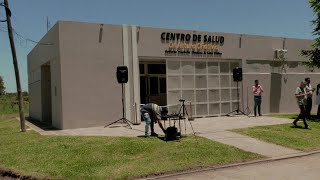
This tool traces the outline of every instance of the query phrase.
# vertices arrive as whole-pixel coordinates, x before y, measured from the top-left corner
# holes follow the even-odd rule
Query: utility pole
[[[4,6],[5,6],[7,22],[8,32],[10,43],[12,53],[14,69],[15,71],[16,80],[17,90],[19,102],[19,109],[20,121],[21,131],[24,132],[26,131],[25,122],[24,112],[23,103],[23,98],[21,88],[20,78],[18,65],[17,60],[16,52],[14,42],[12,30],[11,21],[11,12],[9,8],[8,1],[9,0],[4,0]]]

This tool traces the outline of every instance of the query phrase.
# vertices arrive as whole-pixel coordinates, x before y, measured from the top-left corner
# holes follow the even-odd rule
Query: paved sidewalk
[[[233,146],[243,150],[253,152],[269,157],[277,157],[303,153],[299,151],[287,148],[277,145],[268,143],[246,136],[228,131],[223,131],[221,132],[217,132],[202,134],[200,135],[202,136],[212,140]]]
[[[240,148],[246,151],[252,152],[266,156],[276,158],[274,157],[290,156],[302,153],[301,151],[294,150],[273,144],[267,143],[253,138],[228,131],[231,129],[270,125],[276,124],[291,123],[292,120],[281,118],[265,117],[267,116],[257,117],[236,116],[232,117],[223,117],[201,118],[189,122],[187,121],[180,121],[182,134],[193,134],[192,127],[197,135],[205,137],[209,139]],[[133,130],[123,126],[123,124],[117,124],[106,128],[102,127],[85,128],[62,130],[54,130],[44,131],[28,123],[28,125],[43,135],[83,136],[122,136],[135,137],[144,135],[144,122],[140,125],[132,125]],[[155,124],[155,131],[161,135],[165,135],[161,131],[157,124]],[[177,121],[175,125],[179,127],[179,123]],[[168,122],[166,122],[166,126],[168,127]],[[173,125],[173,120],[170,124]]]

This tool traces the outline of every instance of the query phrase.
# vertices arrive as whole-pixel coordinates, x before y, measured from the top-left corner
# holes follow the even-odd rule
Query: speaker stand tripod
[[[247,106],[245,110],[247,117],[248,115],[248,118],[251,113],[251,111],[248,104],[248,86],[247,88]]]
[[[239,94],[238,81],[236,81],[237,83],[236,82],[237,86],[237,100],[238,104],[237,105],[237,109],[228,113],[228,114],[225,115],[227,116],[231,116],[229,115],[236,112],[237,114],[235,115],[242,115],[240,114],[244,115],[248,116],[248,115],[244,113],[244,112],[240,110],[240,107]]]
[[[127,124],[127,125],[131,130],[132,128],[130,124],[130,123],[132,124],[129,120],[125,118],[124,105],[124,90],[123,86],[124,88],[124,83],[120,83],[122,84],[122,113],[123,111],[122,115],[123,114],[122,118],[119,119],[105,126],[104,128],[116,123],[121,122],[125,124]]]

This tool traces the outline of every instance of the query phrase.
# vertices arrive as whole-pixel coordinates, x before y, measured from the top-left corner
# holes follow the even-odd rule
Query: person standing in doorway
[[[310,83],[310,79],[309,77],[305,78],[305,82],[306,86],[305,85],[306,93],[308,93],[306,101],[306,119],[309,119],[310,121],[311,117],[312,103],[312,99],[313,91],[316,89],[312,88],[312,87]]]
[[[317,85],[316,96],[316,105],[318,105],[317,113],[317,117],[319,120],[320,116],[320,84]]]
[[[259,116],[262,116],[261,111],[261,107],[262,97],[261,97],[263,90],[262,86],[260,85],[258,80],[256,80],[254,81],[255,85],[253,86],[252,87],[254,98],[254,116],[258,115],[257,114],[257,110],[258,108],[258,112]]]
[[[306,111],[305,107],[306,103],[306,96],[311,93],[310,92],[308,93],[306,92],[305,87],[306,86],[305,82],[302,81],[300,84],[300,86],[296,88],[295,96],[297,100],[297,104],[298,104],[300,111],[300,113],[297,118],[293,121],[293,125],[296,127],[298,127],[297,122],[301,119],[302,119],[305,127],[305,129],[307,129],[309,128],[307,122],[305,115],[306,115]]]

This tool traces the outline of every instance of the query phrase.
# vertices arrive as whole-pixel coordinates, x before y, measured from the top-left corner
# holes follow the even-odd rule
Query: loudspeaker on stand
[[[237,67],[233,69],[233,80],[237,82],[238,81],[242,81],[242,68]]]
[[[128,70],[127,66],[118,66],[117,69],[116,76],[117,74],[117,79],[118,83],[127,83],[128,81]]]

